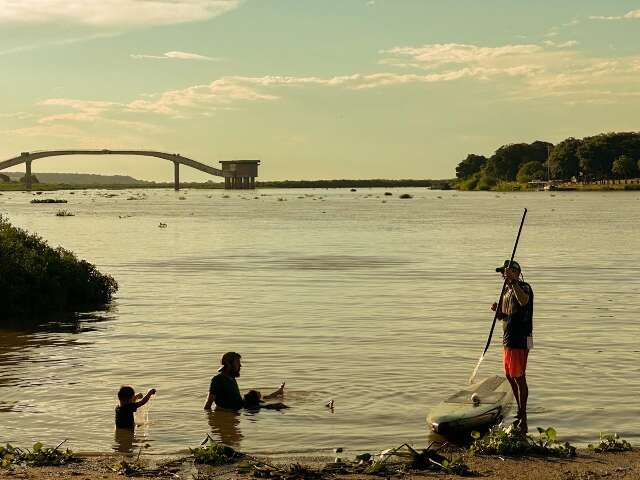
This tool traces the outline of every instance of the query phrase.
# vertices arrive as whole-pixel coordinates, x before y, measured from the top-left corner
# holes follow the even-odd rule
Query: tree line
[[[489,189],[500,182],[513,182],[526,183],[531,181],[551,179],[561,181],[575,180],[581,182],[590,182],[603,180],[636,178],[640,173],[640,133],[634,132],[601,133],[580,139],[568,138],[557,144],[541,141],[503,145],[489,158],[482,155],[470,154],[456,166],[456,174],[462,189]]]

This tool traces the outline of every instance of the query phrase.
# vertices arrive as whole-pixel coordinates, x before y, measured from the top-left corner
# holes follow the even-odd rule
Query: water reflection
[[[219,438],[220,442],[224,444],[238,449],[243,438],[240,428],[240,413],[236,411],[217,408],[207,413],[209,425],[214,439]]]

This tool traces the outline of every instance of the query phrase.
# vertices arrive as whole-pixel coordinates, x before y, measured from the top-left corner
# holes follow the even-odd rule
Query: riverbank
[[[489,457],[473,456],[465,456],[464,460],[470,469],[478,473],[481,479],[493,480],[521,479],[526,480],[581,480],[614,479],[628,480],[640,478],[640,451],[617,453],[593,453],[587,450],[578,450],[577,457],[570,459],[554,459],[530,457],[514,458],[493,456]],[[26,467],[0,468],[0,479],[15,479],[46,480],[75,478],[90,480],[108,480],[123,479],[123,474],[116,471],[123,457],[115,454],[82,455],[79,462],[59,467]],[[218,478],[248,480],[255,477],[248,473],[239,473],[237,465],[227,465],[215,467],[194,464],[192,457],[172,458],[155,458],[151,456],[143,456],[140,461],[148,470],[127,475],[128,478],[139,479],[145,478],[202,479]],[[309,457],[295,457],[284,460],[280,459],[274,463],[299,463],[314,469],[332,461],[332,458]],[[440,479],[445,480],[462,478],[455,475],[425,472],[411,472],[394,478],[431,479]],[[330,478],[345,479],[375,479],[379,476],[358,474],[356,475],[331,475]]]

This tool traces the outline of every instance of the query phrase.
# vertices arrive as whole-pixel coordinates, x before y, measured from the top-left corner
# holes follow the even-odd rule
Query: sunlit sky
[[[26,151],[54,148],[142,148],[178,153],[214,166],[219,160],[262,159],[260,179],[403,178],[448,178],[455,175],[455,165],[469,153],[490,154],[501,144],[541,139],[556,142],[569,136],[580,137],[605,131],[640,130],[640,0],[564,0],[560,2],[524,0],[219,0],[0,0],[0,161]],[[99,156],[47,158],[34,162],[33,171],[124,174],[148,180],[171,181],[173,166],[167,161],[143,157]],[[183,166],[182,179],[203,181],[212,178]]]

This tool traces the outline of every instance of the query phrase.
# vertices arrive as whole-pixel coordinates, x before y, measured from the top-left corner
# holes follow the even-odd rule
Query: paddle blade
[[[472,374],[469,379],[469,385],[471,385],[475,383],[476,382],[476,378],[481,364],[484,358],[484,352],[483,352],[480,357],[474,369]]]

